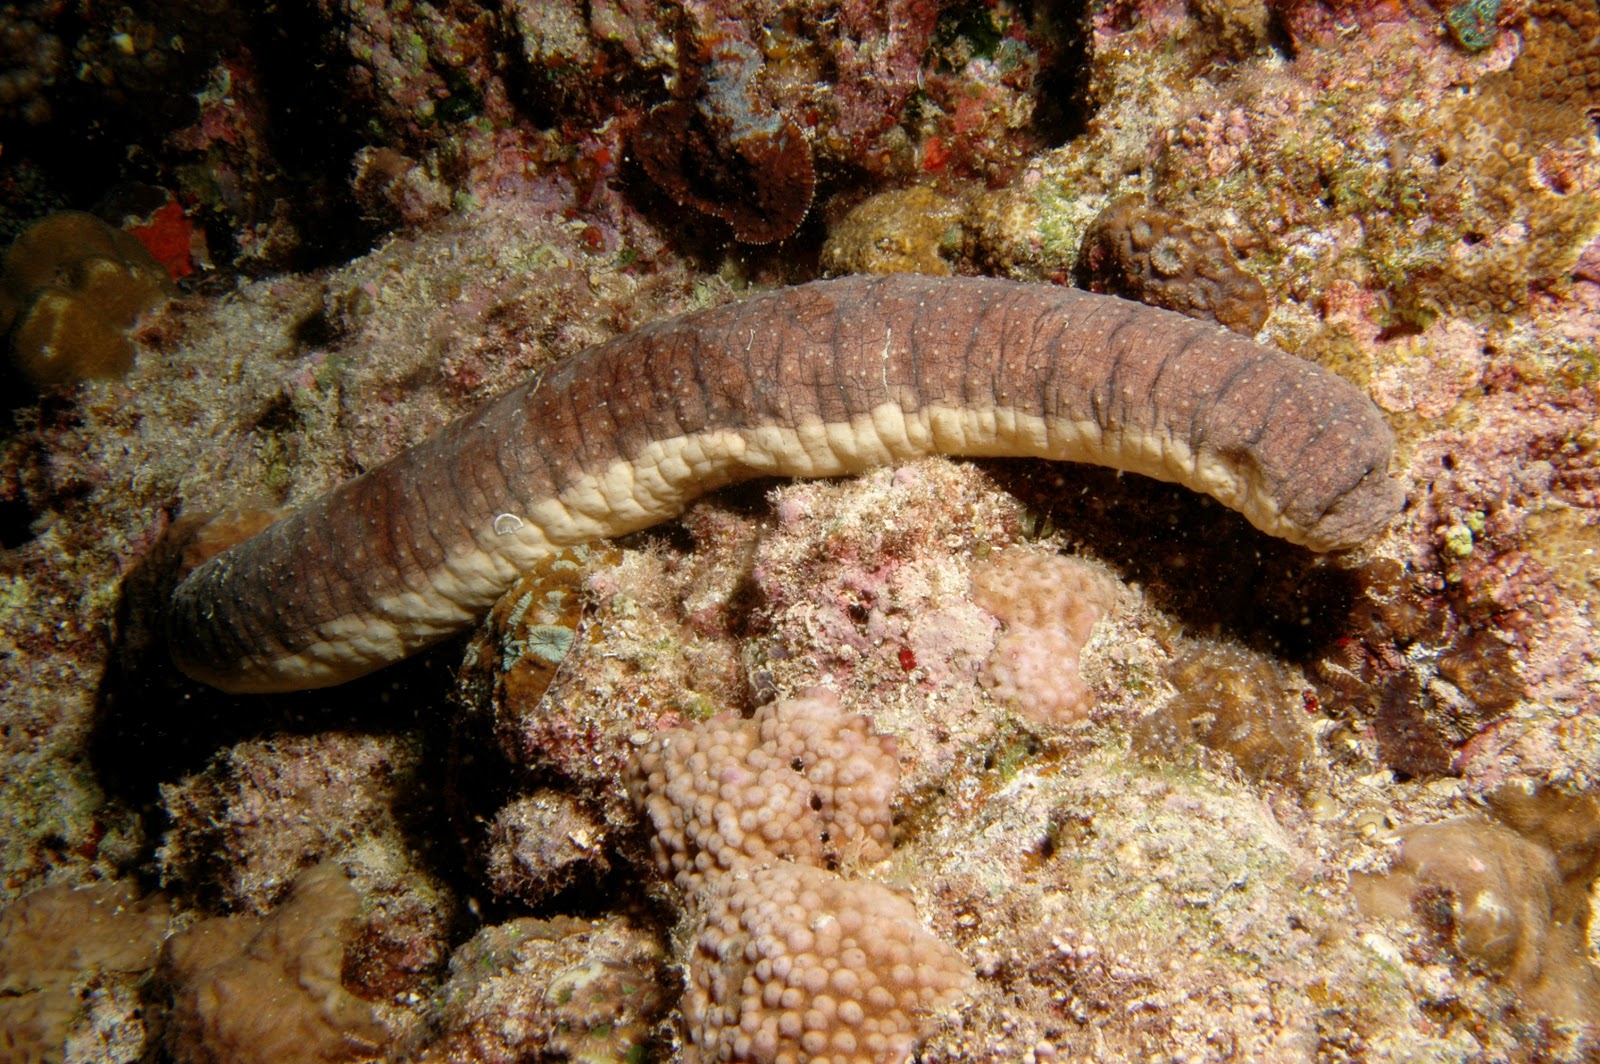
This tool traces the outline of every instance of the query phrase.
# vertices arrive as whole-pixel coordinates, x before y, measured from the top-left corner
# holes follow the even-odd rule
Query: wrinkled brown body
[[[815,282],[665,321],[582,353],[198,568],[176,591],[167,627],[176,662],[194,676],[233,690],[317,687],[361,675],[469,624],[507,584],[513,558],[496,556],[498,515],[550,547],[632,531],[671,517],[697,494],[752,476],[850,472],[923,453],[1017,454],[1100,462],[1208,490],[1268,531],[1322,551],[1352,546],[1380,531],[1400,506],[1400,487],[1387,475],[1393,440],[1377,409],[1352,385],[1309,362],[1172,313],[1074,290],[993,280],[896,276]],[[687,466],[660,460],[663,445],[713,440],[719,457]],[[636,481],[640,488],[621,505],[601,487]],[[1218,470],[1245,487],[1215,488]]]

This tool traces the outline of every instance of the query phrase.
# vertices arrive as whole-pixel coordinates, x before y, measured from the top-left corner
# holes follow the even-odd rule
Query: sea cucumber
[[[1379,532],[1399,509],[1403,490],[1389,475],[1392,433],[1367,396],[1332,372],[1211,325],[1108,296],[1000,280],[903,276],[825,280],[666,320],[582,352],[198,567],[174,590],[164,624],[174,660],[190,676],[231,692],[290,690],[337,684],[380,668],[473,623],[522,570],[559,547],[625,534],[671,518],[704,492],[755,476],[831,477],[930,454],[1040,457],[1100,464],[1183,484],[1241,512],[1259,529],[1320,551],[1349,548]]]

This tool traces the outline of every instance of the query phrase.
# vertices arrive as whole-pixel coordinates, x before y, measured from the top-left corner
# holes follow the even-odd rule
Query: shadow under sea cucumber
[[[200,566],[174,590],[164,625],[176,664],[195,678],[232,692],[288,690],[334,685],[375,670],[469,626],[529,565],[565,546],[621,535],[675,517],[694,497],[757,476],[832,477],[931,454],[1035,457],[1098,464],[1183,484],[1237,510],[1263,531],[1321,551],[1350,548],[1382,530],[1399,508],[1403,490],[1388,473],[1394,440],[1379,411],[1353,384],[1307,361],[1171,312],[1082,291],[999,280],[898,275],[813,282],[656,323],[578,354]]]

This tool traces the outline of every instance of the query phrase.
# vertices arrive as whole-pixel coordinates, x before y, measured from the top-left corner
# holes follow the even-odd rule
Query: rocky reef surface
[[[1592,1061],[1600,1058],[1600,428],[1600,16],[1591,0],[1120,0],[1079,3],[414,3],[331,0],[284,9],[195,0],[78,12],[31,2],[0,11],[0,222],[11,235],[59,208],[80,211],[13,246],[0,285],[14,326],[0,477],[0,1061],[906,1061]],[[169,667],[155,618],[173,570],[405,448],[541,366],[661,317],[824,274],[900,270],[1078,284],[1211,319],[1333,369],[1369,392],[1395,430],[1408,504],[1383,537],[1329,557],[1268,539],[1210,500],[1129,475],[1031,461],[930,459],[839,482],[757,482],[703,498],[672,524],[559,555],[523,578],[474,633],[348,687],[293,696],[224,697]],[[77,128],[107,166],[69,172],[52,151]]]

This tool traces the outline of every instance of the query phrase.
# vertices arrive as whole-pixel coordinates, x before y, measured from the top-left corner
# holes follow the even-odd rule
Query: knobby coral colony
[[[561,547],[631,532],[676,516],[695,496],[755,476],[830,477],[929,454],[1029,456],[1096,463],[1185,484],[1241,512],[1260,529],[1321,551],[1351,547],[1382,529],[1399,508],[1402,491],[1388,473],[1393,438],[1377,410],[1361,392],[1331,372],[1211,325],[1111,297],[990,279],[899,277],[818,281],[662,322],[586,351],[197,568],[173,593],[166,628],[176,663],[195,678],[235,692],[330,686],[369,672],[468,626],[528,568]]]

